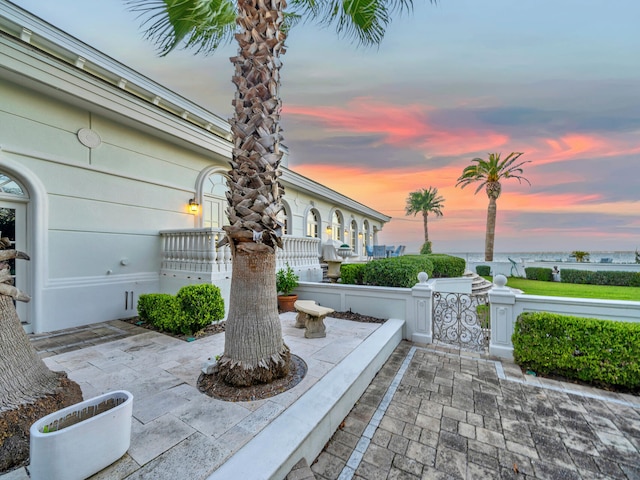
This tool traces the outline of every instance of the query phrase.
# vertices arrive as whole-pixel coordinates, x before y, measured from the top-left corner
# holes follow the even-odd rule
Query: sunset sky
[[[589,0],[439,0],[437,5],[418,1],[412,14],[394,19],[380,48],[364,49],[336,36],[334,31],[308,24],[298,25],[288,37],[282,77],[284,140],[290,151],[289,168],[393,217],[380,234],[380,243],[407,245],[409,251],[417,251],[423,240],[422,218],[404,215],[406,198],[411,191],[434,186],[445,199],[443,218],[429,217],[429,233],[436,252],[483,252],[487,199],[483,190],[474,196],[475,187],[455,188],[456,179],[474,157],[487,157],[489,152],[524,152],[525,174],[532,186],[505,181],[499,202],[495,252],[597,250],[634,250],[640,246],[640,1],[634,0],[599,1]],[[226,119],[231,115],[233,68],[228,58],[236,52],[233,44],[208,57],[194,57],[191,52],[178,51],[165,58],[158,58],[151,44],[144,40],[139,21],[122,0],[13,0],[19,6]]]

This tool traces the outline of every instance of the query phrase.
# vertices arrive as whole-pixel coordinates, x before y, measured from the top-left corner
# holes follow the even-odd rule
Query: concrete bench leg
[[[321,338],[326,337],[326,328],[323,321],[326,315],[316,317],[316,316],[307,315],[306,323],[305,338]]]
[[[306,322],[307,318],[309,315],[301,311],[300,310],[297,314],[296,319],[295,328],[305,328],[306,326]]]

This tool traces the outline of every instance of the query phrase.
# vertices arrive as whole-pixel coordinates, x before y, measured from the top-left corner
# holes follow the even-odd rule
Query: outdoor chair
[[[384,245],[374,245],[373,248],[373,258],[376,259],[381,258],[385,258],[386,256],[386,246]]]
[[[401,245],[395,249],[395,251],[389,253],[389,257],[398,257],[403,255],[406,247],[407,246]]]
[[[365,246],[367,258],[367,260],[371,260],[374,256],[374,251],[372,246],[367,246],[369,245]]]

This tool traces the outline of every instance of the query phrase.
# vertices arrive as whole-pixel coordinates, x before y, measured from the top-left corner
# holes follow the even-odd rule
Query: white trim
[[[55,279],[49,279],[47,286],[48,289],[83,287],[128,283],[141,282],[159,281],[161,275],[157,272],[143,272],[145,273],[126,274],[79,277],[70,277]]]
[[[2,169],[15,178],[26,188],[29,196],[29,202],[27,208],[27,253],[31,258],[28,269],[30,273],[27,294],[31,295],[32,299],[28,304],[29,320],[34,331],[38,330],[39,323],[43,317],[43,303],[40,294],[44,289],[48,276],[48,229],[48,199],[45,187],[36,175],[21,164],[1,154],[5,151],[0,147],[0,157],[2,157]]]

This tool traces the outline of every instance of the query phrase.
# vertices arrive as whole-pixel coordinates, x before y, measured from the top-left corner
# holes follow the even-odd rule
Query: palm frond
[[[201,1],[185,0],[125,0],[125,4],[129,6],[130,11],[138,13],[138,17],[142,20],[142,26],[145,30],[145,37],[155,44],[161,56],[165,56],[181,44],[186,48],[195,48],[197,53],[212,53],[221,45],[229,43],[233,38],[236,28],[235,22],[237,14],[235,4],[229,0],[205,0]]]

